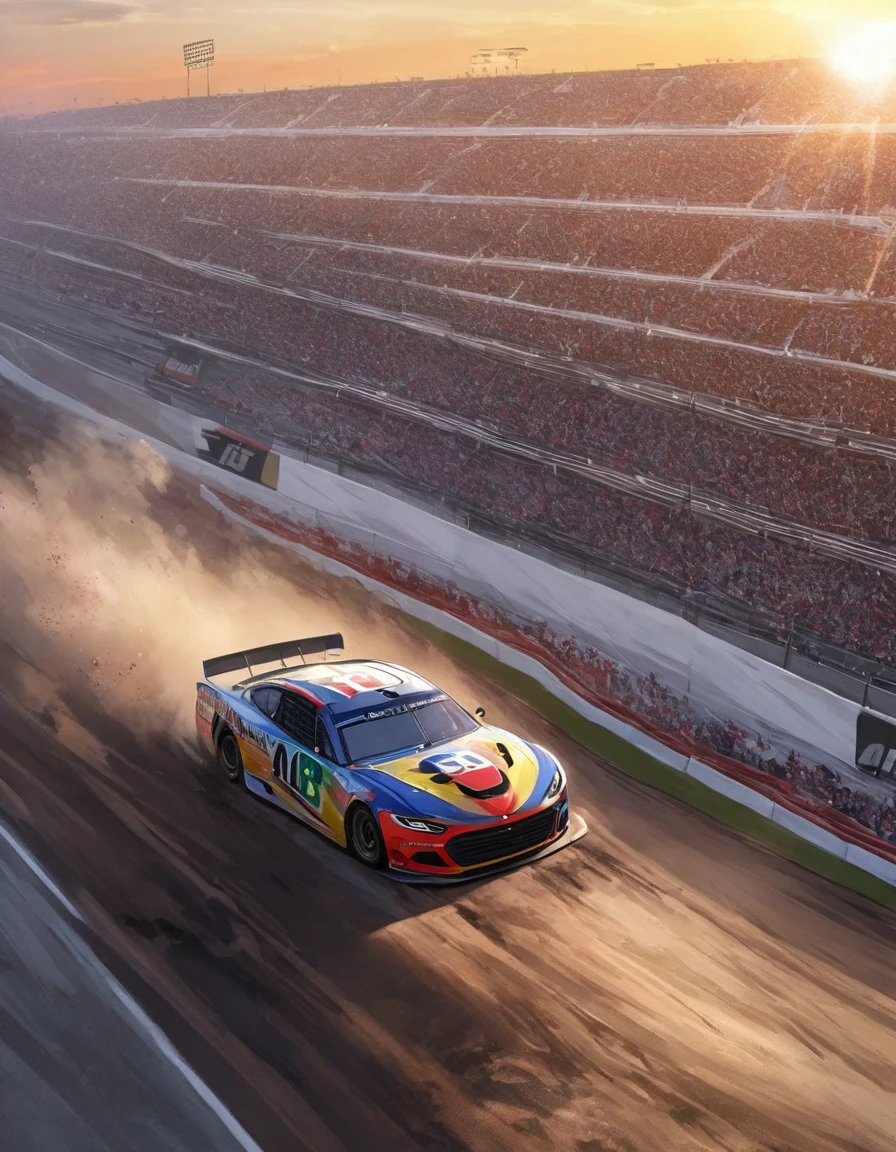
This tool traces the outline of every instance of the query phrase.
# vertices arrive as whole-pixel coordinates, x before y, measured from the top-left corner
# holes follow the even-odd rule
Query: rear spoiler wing
[[[341,633],[327,635],[293,640],[217,657],[203,661],[203,674],[206,679],[239,670],[247,670],[251,677],[253,665],[261,665],[278,661],[285,667],[288,658],[301,657],[303,661],[306,656],[344,649],[344,641]]]

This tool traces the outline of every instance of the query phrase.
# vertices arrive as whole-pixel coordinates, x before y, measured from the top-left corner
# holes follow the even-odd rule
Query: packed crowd
[[[188,100],[179,99],[46,114],[29,121],[41,128],[146,127],[189,128],[224,124],[244,128],[281,127],[302,122],[319,126],[366,125],[569,125],[794,123],[815,122],[851,123],[879,117],[883,123],[896,120],[896,96],[890,92],[859,91],[835,79],[822,60],[795,60],[756,63],[730,62],[673,69],[535,75],[520,74],[321,89],[304,89]]]
[[[247,252],[270,258],[272,248],[283,250],[285,260],[296,254],[285,237],[322,237],[375,249],[346,253],[347,266],[370,263],[406,281],[450,287],[464,273],[443,260],[427,260],[412,253],[557,265],[538,273],[539,298],[554,306],[603,311],[601,295],[589,306],[595,280],[563,271],[564,267],[616,270],[663,277],[742,284],[800,293],[872,295],[884,299],[895,294],[896,259],[887,244],[888,232],[878,220],[829,214],[819,218],[748,214],[710,215],[682,212],[673,205],[649,204],[643,188],[636,189],[640,209],[606,208],[575,197],[556,203],[522,200],[517,204],[512,166],[504,174],[511,201],[491,202],[472,198],[437,201],[431,188],[412,199],[382,199],[367,186],[387,166],[380,141],[366,182],[342,187],[325,166],[317,171],[318,194],[264,192],[238,185],[227,163],[203,163],[202,142],[180,142],[198,150],[192,160],[184,155],[182,169],[199,185],[182,186],[172,172],[172,157],[154,155],[153,148],[170,146],[151,141],[58,142],[40,137],[8,141],[0,137],[0,193],[7,213],[127,238],[173,252],[202,254],[214,245],[214,228],[244,233]],[[496,296],[505,283],[533,276],[523,268],[490,266]],[[702,298],[693,315],[713,317],[719,310],[715,295]],[[236,141],[242,147],[291,146],[288,141]],[[736,307],[723,308],[717,327],[725,329],[727,314],[745,309],[742,292]],[[817,156],[819,185],[829,186],[831,173]],[[400,152],[416,142],[395,140],[397,166],[402,164]],[[781,297],[765,300],[766,312],[781,310]],[[213,158],[224,143],[205,144]],[[265,241],[264,234],[275,234],[277,245]]]
[[[894,302],[801,295],[772,296],[719,282],[708,287],[706,280],[636,279],[592,271],[500,266],[491,263],[428,264],[417,257],[353,251],[321,245],[261,245],[255,236],[229,232],[213,250],[213,262],[246,269],[266,280],[316,288],[333,296],[449,320],[465,330],[528,344],[539,343],[533,324],[556,325],[564,347],[577,359],[594,360],[602,339],[609,340],[638,326],[652,330],[653,337],[730,349],[739,344],[772,353],[818,357],[862,367],[896,367],[892,338]],[[629,350],[629,369],[653,376],[644,354]],[[289,279],[275,275],[290,265]]]
[[[849,787],[832,768],[820,763],[812,763],[792,750],[785,756],[777,755],[767,740],[730,720],[722,721],[707,715],[697,715],[691,702],[660,681],[655,674],[637,675],[592,649],[582,650],[578,645],[555,636],[547,626],[542,626],[540,639],[545,646],[562,647],[563,661],[579,681],[629,707],[669,734],[691,740],[721,755],[744,763],[787,783],[797,795],[813,800],[857,822],[889,844],[896,845],[896,800],[881,801],[863,789]]]
[[[815,145],[823,154],[804,161],[806,172],[793,156],[793,141],[787,136],[694,138],[653,136],[582,138],[483,138],[471,146],[469,139],[443,136],[376,137],[330,134],[317,137],[244,136],[223,135],[213,138],[149,136],[132,139],[97,137],[78,141],[79,166],[102,164],[108,177],[158,178],[279,187],[316,188],[488,198],[510,196],[555,200],[632,201],[744,205],[786,168],[788,172],[788,198],[800,209],[806,199],[822,201],[824,173],[830,179],[828,156],[836,137],[820,137]],[[27,135],[15,138],[16,149],[28,157],[44,153],[51,142],[44,137]],[[842,201],[833,200],[834,210],[861,202],[849,191]],[[68,137],[53,138],[52,147],[64,147]]]
[[[200,296],[191,272],[165,266],[137,252],[96,245],[91,239],[62,235],[70,255],[94,261],[114,261],[127,280],[111,280],[92,269],[17,244],[0,246],[0,259],[12,273],[28,277],[38,259],[48,285],[151,319],[168,333],[192,335],[218,344],[257,351],[272,359],[413,404],[422,424],[430,413],[445,413],[463,420],[471,436],[486,428],[514,441],[622,472],[675,482],[744,505],[753,505],[812,528],[885,544],[896,542],[896,515],[891,498],[896,464],[884,456],[850,452],[747,429],[701,414],[686,406],[670,409],[624,397],[574,375],[557,388],[555,377],[412,329],[274,298],[273,303],[255,290],[239,291],[229,284],[211,284]],[[244,392],[242,404],[266,411],[256,388]]]
[[[893,306],[888,300],[771,297],[736,289],[667,280],[661,282],[528,269],[521,279],[508,269],[432,263],[427,267],[415,258],[305,244],[248,233],[212,219],[183,216],[174,221],[142,204],[135,242],[219,267],[243,270],[273,283],[304,288],[398,313],[429,317],[460,332],[529,349],[554,351],[565,357],[697,392],[753,403],[774,414],[886,433],[896,432],[896,412],[882,383],[896,370],[890,337]],[[60,231],[5,224],[4,233],[12,238],[58,250],[76,249],[88,260],[101,251],[114,266],[132,258],[123,248],[80,240]],[[128,234],[119,221],[106,219],[108,234]],[[162,265],[166,276],[176,275],[170,262]]]
[[[696,515],[687,501],[638,498],[571,472],[579,462],[668,483],[809,527],[887,546],[896,542],[891,459],[746,429],[687,407],[692,392],[750,403],[766,413],[896,436],[896,406],[887,395],[896,371],[891,338],[896,262],[885,223],[860,216],[887,207],[896,157],[896,137],[862,132],[793,136],[629,137],[591,140],[310,137],[217,137],[212,139],[0,133],[0,195],[9,218],[0,221],[0,276],[142,318],[162,333],[211,343],[379,395],[376,403],[331,395],[263,374],[219,378],[210,397],[221,408],[498,522],[678,588],[702,591],[788,619],[880,660],[895,660],[896,581],[854,560],[838,560]],[[787,119],[822,97],[815,65],[684,69],[681,78],[625,75],[513,79],[494,124],[675,122]],[[185,127],[190,116],[207,126],[483,123],[498,84],[476,82],[413,90],[404,85],[135,106],[41,121],[39,127]],[[666,403],[632,399],[607,385],[613,376],[662,384]],[[181,185],[182,181],[304,186],[305,193]],[[523,459],[532,448],[558,454],[558,470]],[[502,452],[480,446],[476,430],[506,438]],[[829,87],[825,98],[833,120],[848,110]],[[593,200],[640,200],[638,209],[603,208]],[[753,206],[738,213],[691,211],[725,203]],[[494,197],[535,198],[514,205]]]
[[[477,446],[475,442],[360,405],[345,395],[338,399],[307,392],[266,375],[232,374],[229,387],[219,380],[209,397],[224,412],[263,413],[269,432],[320,454],[346,460],[429,493],[448,504],[491,519],[513,533],[524,529],[529,537],[646,575],[653,582],[673,590],[707,591],[742,607],[770,610],[838,643],[889,664],[896,660],[896,641],[891,626],[896,616],[896,579],[854,563],[837,562],[771,539],[740,533],[716,522],[628,496]]]
[[[695,206],[760,209],[772,212],[824,212],[835,216],[871,215],[893,208],[893,176],[896,171],[896,135],[867,131],[769,135],[668,136],[641,134],[630,136],[483,138],[475,140],[442,135],[396,136],[359,136],[334,130],[319,136],[229,135],[202,137],[121,134],[80,137],[29,132],[0,134],[4,156],[10,164],[31,174],[50,173],[63,162],[74,178],[158,179],[351,193],[360,189],[370,195],[449,197],[485,202],[508,197],[544,204],[653,204],[669,208]]]

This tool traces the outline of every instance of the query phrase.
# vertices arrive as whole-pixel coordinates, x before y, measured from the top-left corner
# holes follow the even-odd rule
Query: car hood
[[[483,726],[468,736],[393,760],[359,769],[360,773],[402,799],[410,810],[420,814],[455,819],[495,818],[538,806],[542,801],[557,767],[556,761],[546,752],[501,729]]]

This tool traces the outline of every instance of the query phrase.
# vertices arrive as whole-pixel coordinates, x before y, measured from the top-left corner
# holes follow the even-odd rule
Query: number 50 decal
[[[323,768],[319,762],[303,751],[295,751],[290,759],[286,745],[278,743],[274,752],[272,769],[274,777],[278,778],[292,790],[298,793],[303,802],[317,812],[321,811],[323,803],[322,783],[323,779]]]

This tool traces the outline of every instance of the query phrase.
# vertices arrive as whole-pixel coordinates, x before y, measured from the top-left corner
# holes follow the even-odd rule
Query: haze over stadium
[[[896,20],[879,0],[576,0],[437,5],[400,0],[179,4],[164,0],[0,0],[0,921],[0,1131],[22,1152],[79,1149],[430,1152],[893,1152],[896,1128],[889,1053],[896,1050],[896,146]],[[342,633],[352,662],[374,658],[414,669],[463,705],[478,744],[418,761],[439,740],[401,751],[408,796],[422,771],[438,809],[406,808],[384,765],[335,753],[307,683],[257,681],[219,694],[204,663],[257,672],[250,648]],[[436,871],[457,845],[512,872],[471,872],[460,887],[409,887],[408,862]],[[538,745],[554,793],[534,817],[510,734]],[[309,794],[343,819],[345,852],[314,832]],[[387,690],[362,722],[408,721],[403,693]],[[312,717],[302,731],[260,701],[272,690]],[[470,827],[445,817],[444,788],[462,796]],[[369,814],[368,865],[349,818]],[[486,743],[478,705],[504,742]],[[570,812],[584,838],[564,844]]]
[[[568,0],[548,6],[534,0],[492,0],[486,5],[462,0],[447,7],[413,0],[346,0],[334,5],[307,0],[267,0],[250,8],[241,0],[183,5],[161,0],[0,0],[0,110],[19,112],[177,96],[183,92],[176,51],[180,43],[215,35],[221,56],[214,75],[218,91],[362,83],[421,75],[428,79],[463,75],[484,44],[504,42],[529,47],[522,67],[532,73],[630,67],[647,60],[659,66],[701,63],[707,58],[760,59],[826,55],[859,34],[861,43],[849,66],[858,75],[880,71],[881,27],[894,15],[889,0],[707,0],[699,4],[669,0]],[[507,61],[495,61],[503,72]]]

